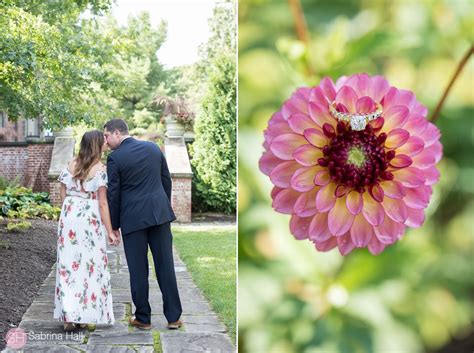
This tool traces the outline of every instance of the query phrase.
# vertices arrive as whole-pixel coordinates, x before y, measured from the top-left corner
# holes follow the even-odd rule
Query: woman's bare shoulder
[[[98,162],[93,166],[92,167],[89,173],[91,177],[95,176],[97,173],[102,172],[106,172],[106,167],[102,162]]]

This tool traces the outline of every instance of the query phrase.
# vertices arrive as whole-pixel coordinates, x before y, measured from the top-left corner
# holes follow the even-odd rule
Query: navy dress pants
[[[163,299],[163,311],[166,318],[169,323],[177,321],[181,317],[182,309],[178,291],[173,259],[172,244],[172,235],[169,222],[148,228],[122,235],[125,253],[130,275],[130,282],[132,299],[136,308],[135,315],[136,319],[141,322],[147,324],[151,323],[151,308],[149,302],[149,286],[148,277],[149,273],[148,252],[148,247],[150,247],[155,267],[156,275]]]

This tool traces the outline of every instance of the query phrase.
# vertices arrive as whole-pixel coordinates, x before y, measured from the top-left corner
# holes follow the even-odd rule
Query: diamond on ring
[[[381,116],[382,114],[382,107],[380,103],[376,103],[376,111],[369,113],[350,113],[340,112],[336,110],[336,103],[335,101],[330,104],[329,109],[331,115],[338,120],[341,121],[349,122],[352,130],[361,131],[365,129],[367,123]]]

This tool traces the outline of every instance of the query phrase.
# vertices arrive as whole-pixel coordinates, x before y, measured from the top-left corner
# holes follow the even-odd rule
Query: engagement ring
[[[367,113],[352,113],[338,112],[336,109],[336,103],[335,101],[330,104],[330,114],[335,118],[340,121],[349,122],[352,130],[359,131],[364,130],[368,122],[377,118],[382,115],[382,107],[380,103],[376,103],[376,108],[375,112]]]

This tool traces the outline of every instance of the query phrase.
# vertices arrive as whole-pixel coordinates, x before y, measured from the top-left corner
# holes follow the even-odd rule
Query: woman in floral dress
[[[64,322],[64,330],[69,331],[79,325],[84,328],[88,323],[102,324],[114,324],[114,319],[110,281],[110,274],[107,267],[106,238],[111,245],[117,245],[119,241],[112,230],[107,199],[107,179],[106,168],[100,161],[102,153],[106,148],[102,131],[94,130],[85,133],[82,138],[79,153],[61,173],[58,179],[61,183],[60,191],[62,202],[62,208],[58,226],[58,239],[55,302],[54,317]]]

